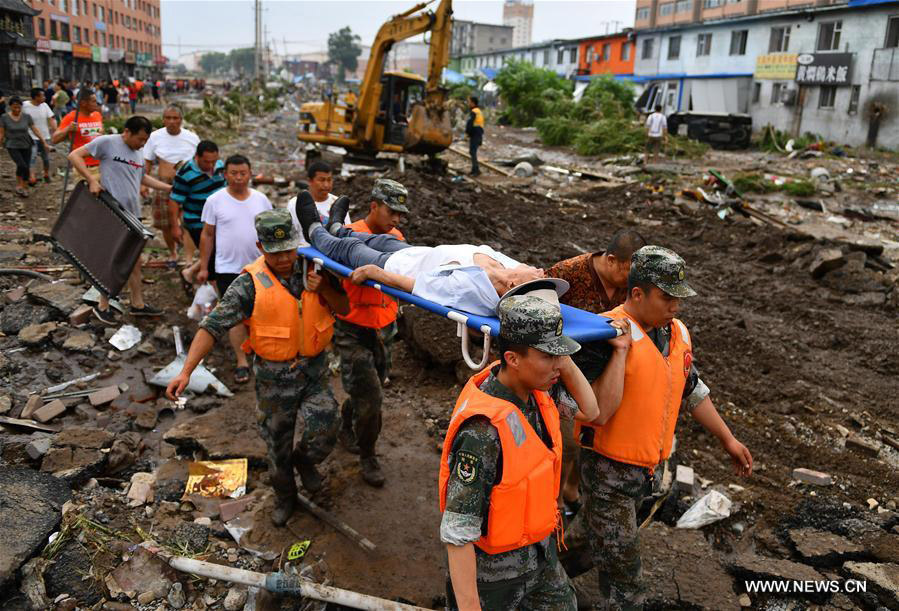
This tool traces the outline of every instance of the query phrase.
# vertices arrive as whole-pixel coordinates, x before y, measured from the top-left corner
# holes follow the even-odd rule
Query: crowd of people
[[[739,475],[751,475],[753,457],[720,417],[695,364],[690,332],[677,315],[682,302],[697,295],[687,282],[685,261],[671,250],[650,244],[634,229],[616,232],[604,250],[557,262],[547,270],[525,265],[486,245],[448,244],[429,247],[410,245],[397,226],[416,209],[404,184],[386,178],[375,181],[365,217],[351,221],[349,198],[333,193],[333,169],[321,160],[307,166],[308,187],[280,209],[252,185],[252,160],[238,153],[221,160],[217,144],[184,129],[179,107],[166,106],[158,131],[144,116],[130,116],[120,134],[104,135],[96,92],[85,87],[74,93],[79,117],[67,113],[56,128],[43,131],[18,102],[10,104],[2,125],[20,159],[32,137],[47,147],[74,134],[75,146],[68,158],[94,194],[106,190],[129,214],[152,221],[163,235],[172,261],[186,254],[180,278],[188,295],[207,283],[215,287],[218,303],[201,321],[181,370],[165,391],[171,399],[185,391],[193,371],[219,340],[227,339],[235,358],[234,384],[255,380],[259,433],[266,443],[275,505],[270,518],[277,527],[286,525],[297,505],[297,474],[305,492],[319,492],[324,479],[318,468],[338,443],[359,456],[361,480],[376,488],[387,482],[375,449],[382,427],[383,387],[388,383],[399,303],[365,281],[388,285],[445,306],[499,319],[498,360],[470,378],[452,408],[438,473],[441,522],[433,534],[447,547],[447,607],[451,609],[577,609],[571,578],[596,566],[603,608],[641,608],[644,596],[636,511],[659,480],[659,467],[671,454],[679,412],[685,411],[718,440]],[[618,337],[581,344],[565,334],[561,303],[609,317]],[[348,279],[301,265],[297,249],[307,244],[354,270]],[[129,278],[131,316],[158,316],[163,313],[143,300],[140,261]],[[348,398],[339,406],[329,384],[326,351],[331,343],[339,356],[341,379]],[[117,325],[119,316],[104,297],[93,312],[102,324]],[[152,189],[148,216],[140,205]],[[293,439],[298,418],[303,421],[301,438]],[[37,88],[34,103],[46,94]]]

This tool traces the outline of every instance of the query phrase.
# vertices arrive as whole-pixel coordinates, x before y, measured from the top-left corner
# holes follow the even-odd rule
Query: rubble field
[[[636,158],[603,162],[536,145],[532,131],[489,129],[482,159],[498,161],[528,155],[601,178],[576,177],[537,166],[532,176],[509,177],[487,170],[477,182],[462,176],[467,160],[448,152],[449,174],[433,175],[408,162],[405,170],[356,168],[335,179],[334,192],[352,197],[354,220],[363,214],[375,176],[389,176],[407,185],[413,212],[400,228],[412,244],[485,243],[529,264],[548,267],[560,259],[602,249],[614,231],[627,226],[684,256],[697,297],[684,302],[681,315],[693,334],[697,365],[721,414],[756,459],[753,477],[737,480],[721,447],[686,415],[679,421],[676,463],[694,469],[695,484],[676,487],[641,534],[650,608],[899,608],[899,358],[897,221],[870,212],[877,204],[897,202],[897,163],[880,157],[819,157],[790,159],[758,152],[713,152],[700,161],[670,160],[647,168]],[[167,311],[161,320],[125,320],[141,330],[141,340],[122,351],[109,344],[111,333],[80,310],[86,286],[76,272],[34,236],[49,233],[59,207],[61,177],[20,200],[12,190],[12,164],[4,157],[0,162],[0,268],[29,268],[62,282],[2,273],[0,286],[0,608],[193,609],[318,609],[324,606],[173,571],[159,557],[184,555],[265,573],[280,570],[351,590],[432,608],[443,608],[446,556],[438,539],[437,478],[440,444],[464,376],[453,324],[405,306],[384,405],[384,423],[378,449],[388,483],[380,490],[362,483],[357,458],[338,446],[325,463],[326,488],[311,500],[376,544],[372,553],[309,513],[298,510],[285,529],[273,528],[264,445],[256,430],[252,384],[235,386],[229,347],[219,345],[204,363],[236,394],[231,398],[205,394],[174,405],[146,380],[175,357],[171,326],[179,324],[188,343],[197,324],[184,316],[189,303],[175,272],[155,263],[145,269],[147,301]],[[262,188],[276,205],[285,205],[302,173],[291,128],[295,112],[246,119],[223,151],[248,153],[256,171],[285,178]],[[687,192],[704,187],[707,170],[805,177],[819,165],[830,173],[813,197],[824,210],[804,208],[782,191],[747,195],[751,207],[769,217],[747,216],[727,200],[699,201]],[[184,494],[192,462],[247,458],[246,493],[231,500]],[[814,595],[747,592],[747,579],[776,581],[865,579],[867,592],[836,591]],[[733,501],[729,516],[696,531],[673,526],[693,502],[714,489]],[[580,601],[587,605],[596,581],[590,573],[576,580]],[[92,374],[97,377],[39,397],[46,388]],[[303,558],[290,558],[293,543],[312,541]],[[339,401],[345,396],[336,374],[331,380]],[[150,251],[158,262],[163,250],[157,238]]]

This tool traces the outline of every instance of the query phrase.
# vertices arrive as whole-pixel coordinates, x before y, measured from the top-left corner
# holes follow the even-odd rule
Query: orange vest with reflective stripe
[[[580,439],[580,427],[592,427],[595,432],[592,450],[614,460],[629,464],[651,468],[668,458],[671,452],[674,432],[685,386],[692,364],[691,340],[686,327],[680,320],[674,319],[671,324],[671,334],[668,358],[663,355],[633,317],[627,314],[621,305],[603,315],[614,318],[627,317],[631,322],[632,344],[627,355],[622,399],[616,412],[603,426],[577,422],[574,437]]]
[[[447,489],[450,472],[448,461],[454,438],[460,426],[472,416],[485,416],[499,432],[502,454],[502,479],[491,490],[486,533],[474,544],[486,553],[497,554],[526,546],[544,540],[560,523],[557,502],[561,470],[562,444],[558,410],[549,395],[541,390],[533,392],[546,428],[551,437],[553,449],[548,448],[518,408],[512,403],[486,394],[479,389],[495,364],[472,376],[463,389],[457,401],[444,442],[439,475],[439,495],[441,512],[445,510]]]
[[[255,295],[253,315],[244,322],[249,326],[249,337],[242,347],[247,353],[251,350],[264,359],[272,361],[290,361],[298,356],[311,357],[318,355],[329,343],[333,334],[334,318],[317,293],[304,290],[299,301],[284,287],[265,263],[264,257],[259,257],[256,261],[246,266],[244,272],[249,273],[254,283]]]
[[[341,320],[367,328],[380,329],[396,321],[398,310],[398,304],[396,300],[388,295],[372,287],[356,285],[348,279],[343,279],[343,287],[347,294],[350,305],[350,311],[346,316],[337,315]],[[365,233],[373,233],[363,218],[346,226],[356,232]],[[401,239],[405,239],[400,231],[394,228],[389,234]]]

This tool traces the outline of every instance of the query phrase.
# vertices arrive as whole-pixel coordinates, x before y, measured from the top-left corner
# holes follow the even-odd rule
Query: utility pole
[[[262,13],[261,0],[255,0],[255,38],[254,61],[254,76],[257,81],[260,80],[263,68],[262,49],[263,42],[262,27]]]

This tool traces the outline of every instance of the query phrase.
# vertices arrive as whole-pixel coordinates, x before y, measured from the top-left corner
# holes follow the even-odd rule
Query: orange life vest
[[[255,295],[253,315],[244,322],[249,326],[249,337],[242,347],[247,353],[251,350],[264,359],[272,361],[290,361],[298,356],[311,357],[318,355],[329,343],[333,334],[334,318],[317,293],[304,290],[299,301],[284,287],[265,263],[264,257],[259,257],[256,261],[246,266],[244,272],[249,273],[254,283]]]
[[[337,315],[341,320],[367,328],[381,329],[397,320],[398,304],[396,300],[388,295],[372,287],[356,285],[348,279],[343,279],[343,286],[350,303],[350,311],[346,316]],[[365,233],[373,233],[363,218],[346,226],[356,232]],[[405,239],[400,231],[394,228],[389,233],[400,239]]]
[[[613,416],[602,426],[577,422],[575,426],[575,438],[580,439],[581,426],[593,428],[595,432],[591,449],[611,459],[634,465],[652,468],[669,457],[684,388],[692,365],[691,341],[686,326],[678,319],[672,320],[669,354],[666,358],[632,316],[627,314],[622,305],[603,315],[614,318],[627,317],[631,323],[633,341],[626,358],[624,387],[621,402]]]
[[[553,401],[545,391],[533,391],[544,423],[551,437],[553,449],[548,448],[518,408],[512,403],[486,394],[479,389],[495,364],[471,377],[458,398],[443,446],[439,478],[440,511],[445,511],[448,480],[450,475],[449,454],[457,431],[464,422],[474,416],[485,416],[498,431],[502,452],[502,479],[491,491],[486,533],[474,544],[486,553],[495,554],[517,549],[543,540],[560,524],[557,502],[560,482],[562,449],[559,413]]]

